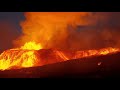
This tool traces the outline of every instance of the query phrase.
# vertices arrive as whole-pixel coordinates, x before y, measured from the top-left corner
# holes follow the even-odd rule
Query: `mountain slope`
[[[27,68],[23,69],[11,70],[4,71],[0,71],[0,78],[96,78],[113,77],[119,77],[120,73],[120,53],[117,53],[115,54],[103,56],[99,56],[86,58],[71,60],[63,62],[52,64],[42,66],[38,67]]]

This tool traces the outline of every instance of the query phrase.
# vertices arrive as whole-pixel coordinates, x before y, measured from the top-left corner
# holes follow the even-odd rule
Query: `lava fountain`
[[[29,67],[36,66],[37,60],[37,58],[35,54],[35,50],[38,50],[42,48],[43,47],[39,44],[34,43],[36,42],[29,42],[27,43],[23,46],[20,48],[12,49],[4,51],[0,56],[0,69],[2,70],[14,68]]]
[[[47,56],[47,52],[45,52],[46,55],[43,54],[42,53],[44,53],[43,51],[39,51],[42,50],[42,46],[40,44],[36,44],[35,42],[28,42],[28,43],[25,43],[25,45],[20,48],[16,48],[16,49],[10,49],[10,50],[7,50],[3,52],[2,54],[0,55],[0,70],[19,69],[20,68],[36,67],[36,66],[42,66],[42,65],[51,64],[51,63],[63,62],[68,60],[72,60],[72,59],[78,59],[78,58],[90,57],[91,56],[107,55],[107,54],[115,53],[120,51],[120,49],[117,49],[117,48],[104,48],[104,49],[100,49],[100,50],[86,50],[86,51],[75,51],[75,52],[71,52],[71,51],[68,52],[68,51],[66,52],[65,51],[58,51],[58,50],[53,49],[51,53],[48,53],[49,55]],[[38,55],[41,53],[41,55],[43,55],[44,56],[44,58],[41,57],[41,56]],[[49,58],[46,63],[46,58]],[[53,54],[53,56],[50,56],[51,53]],[[45,51],[48,51],[48,49],[45,49]],[[53,59],[52,57],[54,57]],[[39,52],[41,52],[39,53]]]

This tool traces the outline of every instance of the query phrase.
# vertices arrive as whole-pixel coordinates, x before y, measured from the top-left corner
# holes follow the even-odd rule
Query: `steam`
[[[25,14],[26,19],[25,21],[21,23],[22,31],[23,34],[15,41],[15,45],[17,46],[19,45],[20,46],[27,42],[32,41],[39,43],[46,49],[53,48],[62,49],[70,50],[68,49],[74,50],[89,49],[93,49],[107,47],[119,47],[120,45],[119,35],[120,33],[119,29],[118,25],[119,27],[118,21],[119,23],[119,18],[120,13],[116,12],[117,13],[109,12],[106,13],[102,12],[98,12],[94,13],[90,12],[28,12],[26,13]]]

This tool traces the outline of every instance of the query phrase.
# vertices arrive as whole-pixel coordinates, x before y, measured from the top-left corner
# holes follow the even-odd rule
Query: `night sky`
[[[12,45],[12,41],[18,37],[21,33],[21,28],[19,24],[21,21],[25,19],[24,14],[23,16],[23,12],[0,12],[0,38],[1,36],[0,41],[0,52],[2,52],[2,51],[10,48],[14,45]]]

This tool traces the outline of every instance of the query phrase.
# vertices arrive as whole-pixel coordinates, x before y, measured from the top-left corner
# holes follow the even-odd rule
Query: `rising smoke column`
[[[83,49],[93,49],[106,47],[110,46],[114,47],[119,45],[119,37],[118,33],[119,33],[115,28],[111,28],[111,22],[108,22],[112,19],[110,18],[115,18],[118,13],[102,12],[94,12],[96,13],[88,12],[26,12],[25,14],[26,20],[23,22],[21,22],[22,31],[23,33],[19,39],[15,40],[15,42],[16,46],[20,46],[25,44],[25,43],[30,41],[34,41],[41,44],[45,49],[51,48],[64,49],[80,50]],[[112,30],[115,29],[114,31]],[[114,38],[112,37],[115,36]]]
[[[44,48],[65,48],[66,46],[66,39],[68,38],[69,30],[68,32],[68,27],[70,26],[74,28],[76,28],[76,26],[81,25],[86,25],[90,23],[85,20],[85,16],[86,17],[92,14],[93,13],[81,12],[75,12],[77,13],[73,12],[29,12],[25,13],[26,20],[25,21],[21,23],[23,34],[19,39],[17,42],[17,44],[24,44],[24,43],[29,41],[33,41],[41,43]]]

